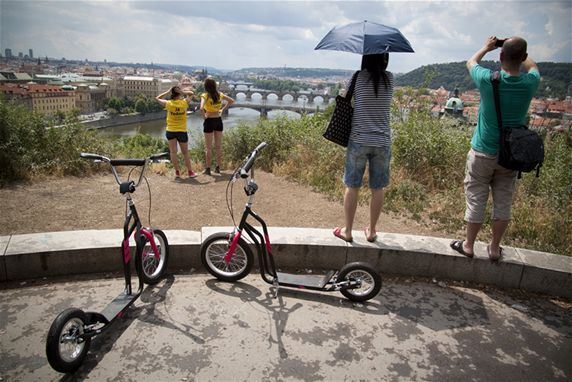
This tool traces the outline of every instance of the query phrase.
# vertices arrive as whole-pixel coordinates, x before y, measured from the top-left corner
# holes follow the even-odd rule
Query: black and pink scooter
[[[252,252],[248,244],[242,237],[244,232],[250,237],[257,250],[259,262],[260,273],[264,281],[275,286],[276,297],[280,287],[297,288],[327,292],[340,291],[344,296],[353,301],[363,302],[375,297],[381,289],[382,283],[380,274],[368,264],[363,262],[354,262],[346,264],[339,270],[332,270],[321,276],[315,275],[305,275],[277,272],[272,252],[267,226],[263,219],[252,210],[252,206],[258,187],[254,180],[254,172],[253,165],[258,152],[267,145],[264,141],[250,153],[240,167],[235,172],[229,182],[229,186],[233,185],[238,178],[244,179],[245,184],[244,191],[249,198],[239,224],[232,232],[223,232],[212,234],[201,245],[201,257],[202,263],[211,274],[220,280],[233,282],[241,279],[250,273],[254,261]],[[232,204],[232,187],[227,187],[227,204],[234,223]],[[252,217],[261,224],[263,233],[247,222],[248,217]]]
[[[100,312],[88,312],[75,308],[69,308],[59,314],[53,322],[48,333],[46,343],[46,354],[50,365],[57,371],[64,373],[72,373],[80,367],[88,351],[92,338],[109,328],[114,320],[123,316],[124,312],[130,307],[141,294],[144,284],[154,284],[160,281],[167,267],[169,250],[167,238],[161,230],[143,227],[131,196],[144,178],[145,169],[149,163],[169,158],[169,153],[156,154],[144,159],[110,159],[103,156],[94,154],[82,153],[80,157],[98,162],[108,162],[111,166],[112,172],[119,187],[120,193],[126,197],[127,208],[123,230],[124,234],[120,249],[125,281],[125,289]],[[142,167],[137,183],[129,179],[123,183],[116,170],[115,166],[135,166],[131,171],[138,167]],[[136,292],[132,290],[131,277],[131,263],[132,257],[129,243],[129,239],[133,234],[136,243],[135,258],[135,267],[139,281],[139,286]],[[149,199],[151,194],[149,189]]]

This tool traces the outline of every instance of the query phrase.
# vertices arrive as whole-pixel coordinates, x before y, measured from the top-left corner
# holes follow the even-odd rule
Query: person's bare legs
[[[372,194],[372,198],[370,204],[370,222],[368,236],[366,239],[371,240],[376,234],[376,226],[382,209],[384,198],[384,191],[383,187],[378,189],[371,189]]]
[[[188,142],[180,142],[179,145],[181,149],[181,151],[184,157],[185,166],[186,166],[189,173],[193,172],[192,171],[190,158],[188,150]]]
[[[358,200],[359,188],[351,188],[347,187],[344,196],[344,206],[345,222],[345,226],[343,230],[343,235],[348,239],[352,238],[353,221],[354,221]]]
[[[500,243],[503,236],[507,228],[510,221],[508,220],[493,220],[492,229],[491,227],[492,235],[491,242],[489,248],[490,253],[494,256],[498,254],[500,249]]]
[[[214,131],[214,142],[216,157],[216,166],[220,168],[220,167],[222,163],[222,136],[223,132],[221,131]]]
[[[174,168],[178,174],[180,171],[178,160],[177,151],[178,153],[177,140],[175,139],[170,139],[172,140],[168,140],[169,149],[170,153],[170,158]]]
[[[211,167],[212,159],[212,155],[213,135],[215,135],[211,132],[212,133],[204,133],[205,139],[205,170]]]
[[[482,223],[473,223],[467,222],[466,229],[466,240],[463,241],[463,250],[468,254],[474,254],[474,244],[476,240],[478,234],[482,226]]]

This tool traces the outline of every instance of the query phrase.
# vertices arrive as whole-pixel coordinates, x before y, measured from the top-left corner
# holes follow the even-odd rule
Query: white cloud
[[[523,2],[483,1],[196,1],[23,1],[1,0],[0,5],[0,49],[11,48],[15,53],[33,48],[36,55],[82,59],[183,64],[233,69],[250,66],[285,66],[322,67],[353,69],[359,67],[360,57],[354,54],[329,51],[313,51],[314,47],[333,26],[367,19],[399,28],[412,44],[416,54],[393,54],[390,60],[390,71],[404,72],[429,63],[466,60],[480,47],[488,35],[503,37],[520,35],[529,41],[529,52],[535,60],[572,61],[572,6],[566,1]],[[489,55],[494,60],[499,55]]]

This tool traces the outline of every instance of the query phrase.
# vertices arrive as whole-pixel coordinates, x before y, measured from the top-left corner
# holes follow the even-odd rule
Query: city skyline
[[[500,36],[520,35],[528,40],[530,56],[537,61],[572,62],[572,5],[568,2],[496,1],[446,2],[393,1],[389,2],[273,1],[202,2],[190,1],[87,1],[79,2],[57,1],[4,1],[0,3],[0,51],[11,48],[13,55],[33,49],[34,56],[128,63],[148,63],[212,67],[223,70],[235,70],[247,67],[293,67],[347,69],[359,67],[361,56],[349,53],[326,51],[314,51],[314,47],[333,26],[366,19],[399,28],[411,43],[416,54],[391,54],[389,71],[407,72],[423,65],[467,60],[481,45],[489,34]],[[484,59],[498,60],[498,52],[491,52]]]

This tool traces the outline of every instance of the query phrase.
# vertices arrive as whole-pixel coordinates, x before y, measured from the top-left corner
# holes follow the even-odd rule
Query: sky
[[[572,1],[512,1],[500,0],[462,1],[287,1],[153,1],[149,0],[129,1],[70,1],[0,0],[0,52],[9,47],[14,55],[32,48],[35,56],[104,61],[176,64],[234,70],[247,67],[289,67],[355,69],[359,67],[361,58],[358,54],[313,49],[333,26],[366,20],[398,28],[412,45],[416,53],[392,53],[388,70],[405,73],[423,65],[466,60],[481,47],[489,34],[500,37],[521,36],[529,42],[529,56],[536,61],[572,62]],[[498,60],[498,51],[488,53],[485,59]]]

